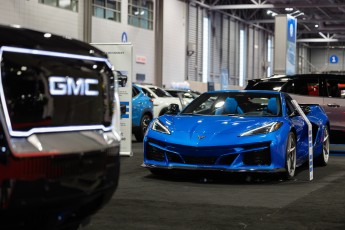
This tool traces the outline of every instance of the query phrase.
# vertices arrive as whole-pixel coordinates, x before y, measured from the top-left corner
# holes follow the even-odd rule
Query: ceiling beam
[[[338,39],[334,39],[328,38],[327,39],[323,38],[308,38],[304,39],[297,39],[297,42],[339,42],[339,40]]]
[[[211,11],[212,10],[233,10],[252,9],[267,9],[282,8],[291,7],[291,4],[233,4],[231,5],[220,5],[210,6]],[[318,3],[312,5],[305,3],[294,3],[293,6],[295,8],[313,8],[317,7],[328,8],[334,8],[345,7],[345,3],[326,4]]]
[[[304,20],[300,19],[302,20],[297,20],[298,22],[309,23],[327,22],[332,23],[345,23],[345,19],[308,19]],[[274,17],[273,19],[265,19],[249,20],[248,22],[254,23],[258,23],[271,24],[275,22],[275,21]]]

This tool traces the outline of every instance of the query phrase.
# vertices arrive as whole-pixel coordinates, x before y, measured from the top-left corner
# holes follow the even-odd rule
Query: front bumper
[[[249,172],[258,173],[280,173],[285,172],[285,168],[278,168],[270,169],[272,168],[267,169],[263,168],[246,168],[248,169],[243,168],[239,169],[235,169],[220,167],[204,167],[187,165],[183,166],[176,165],[164,166],[157,165],[151,164],[146,164],[144,163],[140,166],[149,169],[155,169],[170,170],[174,170],[195,171],[211,171],[228,172],[251,173]]]
[[[270,141],[222,146],[195,147],[191,146],[179,145],[156,140],[155,139],[147,138],[144,147],[144,162],[142,166],[149,169],[174,169],[212,171],[237,172],[283,172],[285,169],[285,163],[281,155],[276,153],[279,150],[274,142]]]
[[[0,225],[6,227],[17,229],[57,229],[61,226],[65,226],[74,223],[79,223],[94,213],[110,200],[118,184],[120,162],[119,161],[119,146],[116,146],[98,151],[58,156],[49,156],[19,159],[14,157],[9,157],[6,163],[2,162],[0,165],[0,172],[6,172],[6,176],[2,174],[0,182],[1,191],[0,196]]]

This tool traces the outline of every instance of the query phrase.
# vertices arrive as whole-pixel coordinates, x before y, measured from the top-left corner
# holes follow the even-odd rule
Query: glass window
[[[154,87],[150,87],[150,90],[154,92],[158,97],[172,97],[168,92],[160,88]]]
[[[77,12],[78,10],[78,0],[39,0],[39,4],[40,3],[44,4],[61,8],[71,10]]]
[[[290,96],[286,95],[285,96],[286,108],[287,112],[286,110],[287,115],[290,115],[288,116],[292,115],[295,110],[295,108],[292,102],[292,98]]]
[[[137,88],[133,87],[132,88],[132,97],[136,97],[140,92]]]
[[[93,16],[110,20],[115,20],[113,21],[121,22],[121,0],[93,0]]]
[[[328,97],[339,98],[345,98],[345,79],[330,79],[332,80],[327,80],[326,83],[327,89],[327,93]]]
[[[319,83],[318,78],[311,78],[309,79],[296,79],[292,82],[284,86],[284,92],[293,93],[301,95],[314,96],[319,96]]]
[[[203,94],[194,100],[183,110],[182,114],[198,114],[209,115],[246,116],[281,116],[281,104],[279,94],[273,94],[250,92],[243,93],[235,92],[218,92],[216,93],[207,93]]]
[[[142,28],[153,30],[153,1],[151,0],[129,0],[128,3],[128,24],[131,25]]]
[[[155,98],[153,94],[151,93],[146,89],[142,88],[142,89],[146,96],[147,96],[153,99]]]

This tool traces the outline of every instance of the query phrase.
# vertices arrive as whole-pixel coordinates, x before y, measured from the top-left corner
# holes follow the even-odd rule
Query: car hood
[[[280,117],[250,117],[228,116],[211,116],[179,115],[175,116],[165,115],[158,119],[171,131],[171,135],[165,135],[165,141],[171,141],[177,144],[200,145],[210,146],[211,145],[224,145],[224,140],[233,141],[239,138],[240,135],[245,132],[262,126],[275,121],[281,121],[284,119]],[[259,137],[263,138],[266,134],[262,135],[249,136],[249,138],[255,137],[255,138]],[[248,137],[240,137],[243,139]]]

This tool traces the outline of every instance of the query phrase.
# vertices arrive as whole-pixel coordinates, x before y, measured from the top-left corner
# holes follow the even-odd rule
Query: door
[[[325,95],[323,107],[330,121],[331,136],[330,140],[332,144],[345,144],[345,81],[344,77],[339,76],[338,78],[333,78],[325,79],[324,86]]]

